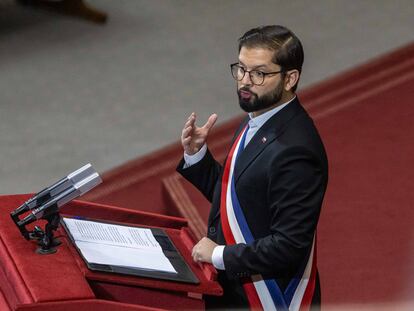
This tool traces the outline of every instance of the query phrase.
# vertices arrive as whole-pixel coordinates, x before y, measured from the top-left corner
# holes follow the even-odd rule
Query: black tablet
[[[163,229],[157,228],[145,228],[151,230],[155,238],[161,247],[163,252],[173,266],[177,273],[173,273],[161,271],[150,270],[133,267],[100,264],[87,261],[80,250],[77,246],[73,237],[62,218],[61,223],[74,245],[90,270],[103,272],[124,274],[125,275],[133,275],[143,277],[167,280],[187,283],[196,284],[200,283],[198,279],[194,274],[171,240]],[[82,220],[99,223],[111,224],[128,227],[143,228],[145,227],[126,225],[111,222],[110,221],[82,218],[71,216],[64,216],[64,218],[73,218],[77,220]]]

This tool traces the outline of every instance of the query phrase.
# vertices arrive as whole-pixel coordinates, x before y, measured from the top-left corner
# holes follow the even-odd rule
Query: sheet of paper
[[[169,272],[170,273],[176,273],[176,271],[166,256],[161,252],[157,252],[116,246],[112,246],[104,244],[95,244],[88,242],[77,241],[76,243],[86,260],[91,263],[103,264],[115,266],[134,267],[146,270]]]
[[[62,218],[85,259],[90,263],[104,264],[118,266],[133,267],[142,269],[177,273],[153,235],[150,229],[123,226],[69,218]]]
[[[112,245],[135,248],[142,248],[150,250],[162,250],[158,242],[157,242],[150,229],[123,226],[76,219],[68,218],[64,218],[65,223],[76,241],[80,241],[104,244]]]

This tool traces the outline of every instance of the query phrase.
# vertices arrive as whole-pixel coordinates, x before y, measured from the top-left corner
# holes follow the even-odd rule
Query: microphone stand
[[[58,209],[57,204],[55,204],[52,209],[56,210],[44,218],[47,222],[45,229],[43,233],[43,237],[39,241],[39,247],[36,251],[36,253],[44,255],[47,254],[52,254],[57,251],[56,247],[60,245],[61,241],[58,238],[54,237],[54,233],[58,228],[61,218]]]
[[[50,207],[51,212],[46,216],[43,217],[47,222],[43,231],[41,227],[37,226],[34,227],[33,231],[28,231],[25,224],[22,223],[17,215],[12,213],[11,217],[23,236],[27,240],[33,240],[38,241],[39,246],[36,251],[36,253],[43,255],[51,254],[56,253],[57,249],[55,248],[61,244],[61,242],[58,238],[54,237],[54,233],[58,228],[61,218],[57,204],[56,203]]]

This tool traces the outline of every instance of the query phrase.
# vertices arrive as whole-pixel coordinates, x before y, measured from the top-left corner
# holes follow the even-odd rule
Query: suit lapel
[[[296,99],[270,118],[256,133],[239,156],[235,165],[235,180],[236,184],[240,177],[245,171],[257,156],[259,156],[267,146],[283,133],[283,131],[288,125],[289,121],[303,109],[300,105],[298,99]]]

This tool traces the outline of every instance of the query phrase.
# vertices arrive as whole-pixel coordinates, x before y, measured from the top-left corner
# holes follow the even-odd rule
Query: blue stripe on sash
[[[286,303],[290,305],[297,287],[298,286],[301,279],[302,278],[294,277],[289,283],[284,293],[284,298],[285,296]]]
[[[254,240],[253,235],[252,235],[240,206],[237,195],[235,190],[234,175],[234,171],[232,175],[231,186],[231,196],[234,210],[236,218],[244,238],[247,244],[252,243]],[[241,139],[241,141],[238,149],[236,155],[236,162],[241,152],[244,148],[244,147],[246,136],[249,128],[248,125]]]
[[[300,268],[298,273],[296,275],[289,283],[285,290],[284,295],[286,301],[289,306],[293,298],[295,292],[302,278],[308,262],[310,254],[306,257]],[[311,250],[309,251],[312,251],[312,247]]]
[[[279,287],[277,283],[274,279],[266,279],[264,281],[270,293],[277,310],[278,311],[287,311],[289,310],[288,305],[285,300],[282,292]]]

